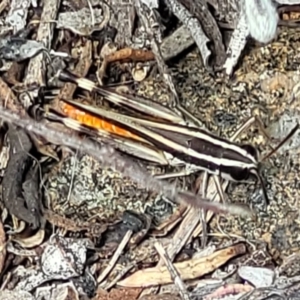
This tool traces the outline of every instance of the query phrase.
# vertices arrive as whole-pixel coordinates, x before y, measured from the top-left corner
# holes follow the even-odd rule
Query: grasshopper
[[[184,167],[184,171],[178,175],[188,175],[195,172],[204,171],[218,178],[238,182],[243,182],[255,179],[260,182],[265,202],[268,203],[267,192],[260,173],[260,163],[258,150],[250,144],[240,144],[228,139],[222,138],[192,124],[186,122],[183,116],[164,106],[151,100],[140,97],[133,97],[129,95],[123,95],[110,88],[98,87],[91,81],[83,78],[79,78],[70,72],[64,70],[59,73],[59,79],[63,81],[71,81],[86,90],[100,94],[108,101],[127,110],[128,114],[120,113],[62,98],[62,109],[63,113],[60,117],[50,112],[45,113],[46,118],[57,119],[69,127],[82,132],[102,137],[118,149],[136,157],[164,166],[168,165]],[[269,138],[261,121],[252,116],[244,125],[240,127],[234,138],[256,121],[264,133]],[[298,128],[298,124],[285,139],[283,143],[292,136]],[[224,199],[219,181],[217,187],[220,197]],[[205,197],[205,189],[204,187],[202,196]],[[270,154],[273,154],[280,146],[281,144]],[[142,115],[137,118],[137,114]]]

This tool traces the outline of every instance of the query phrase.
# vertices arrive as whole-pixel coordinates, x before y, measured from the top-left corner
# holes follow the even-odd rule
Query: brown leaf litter
[[[10,155],[1,155],[2,193],[0,236],[1,299],[127,299],[220,299],[234,294],[249,299],[262,299],[273,294],[291,298],[299,289],[299,219],[298,166],[299,154],[296,147],[276,153],[262,166],[271,204],[264,208],[260,194],[254,185],[221,182],[226,195],[226,203],[222,205],[213,178],[208,178],[207,202],[194,192],[202,190],[203,174],[197,179],[195,175],[161,181],[151,175],[179,171],[169,167],[157,166],[121,153],[104,139],[78,132],[60,122],[62,100],[74,99],[92,105],[123,112],[132,115],[133,111],[110,104],[92,89],[84,90],[73,83],[58,80],[61,70],[67,69],[80,78],[130,97],[146,97],[171,109],[178,118],[229,138],[247,117],[257,113],[275,136],[282,119],[299,118],[299,59],[298,6],[278,7],[282,26],[276,39],[268,45],[258,45],[250,42],[231,79],[221,71],[226,55],[225,36],[236,20],[236,3],[200,0],[198,4],[183,0],[151,1],[133,1],[111,0],[107,2],[71,0],[65,1],[49,0],[40,8],[34,1],[4,1],[0,4],[1,40],[0,116],[2,120],[0,131],[9,134],[1,134],[1,150]],[[240,135],[239,141],[257,146],[264,154],[268,152],[268,141],[254,128]],[[200,247],[200,237],[206,223],[206,245]],[[46,120],[44,112],[51,112],[56,118]],[[190,48],[194,41],[201,53]],[[250,211],[256,215],[250,217],[240,214]],[[210,209],[204,216],[200,208]]]

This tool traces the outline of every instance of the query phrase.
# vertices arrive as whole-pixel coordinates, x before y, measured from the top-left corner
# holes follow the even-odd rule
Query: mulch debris
[[[155,116],[147,117],[149,121],[156,121],[165,114],[168,122],[205,129],[229,139],[249,117],[256,116],[262,120],[272,140],[268,140],[255,125],[239,136],[238,142],[253,145],[265,156],[298,124],[300,99],[300,54],[300,1],[263,1],[263,9],[249,1],[170,0],[44,1],[3,0],[0,4],[0,169],[2,197],[0,204],[0,300],[85,299],[101,300],[254,299],[299,299],[300,279],[299,150],[300,135],[299,130],[270,157],[261,162],[261,173],[266,185],[269,201],[266,206],[259,184],[220,182],[225,194],[225,204],[211,175],[208,180],[202,172],[160,179],[182,170],[164,157],[152,141],[107,118],[100,118],[95,107],[143,119],[148,107],[157,109]],[[256,27],[263,19],[272,22],[256,33]],[[201,197],[202,185],[207,180],[206,198]],[[277,26],[276,34],[269,30]],[[263,45],[252,37],[259,37]]]

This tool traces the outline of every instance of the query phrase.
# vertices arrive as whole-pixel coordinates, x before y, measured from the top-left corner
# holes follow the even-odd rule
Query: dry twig
[[[199,49],[203,60],[203,62],[206,68],[208,68],[208,59],[211,53],[207,46],[207,44],[209,41],[208,37],[205,34],[198,20],[181,4],[178,1],[174,0],[168,0],[167,2],[171,10],[178,18],[188,29]]]
[[[159,30],[155,30],[157,22],[155,14],[152,9],[150,9],[143,4],[138,0],[134,0],[137,13],[143,24],[145,28],[146,32],[150,39],[151,45],[151,49],[154,55],[157,62],[158,68],[165,81],[171,92],[170,106],[177,110],[180,114],[182,113],[190,119],[193,123],[198,125],[199,127],[203,127],[203,124],[189,112],[181,106],[176,88],[171,75],[165,63],[161,52],[160,47],[162,41],[161,34]]]
[[[155,30],[156,26],[152,26],[157,22],[154,12],[141,3],[139,0],[135,0],[135,4],[137,11],[137,13],[141,20],[144,26],[151,43],[151,48],[157,62],[158,68],[165,81],[169,88],[171,92],[173,97],[172,102],[172,106],[176,107],[178,103],[178,97],[176,89],[171,76],[163,59],[160,49],[160,44],[162,39],[161,34],[159,30]]]
[[[180,276],[176,269],[173,265],[168,256],[166,252],[160,243],[155,243],[155,245],[154,245],[161,258],[164,262],[173,280],[175,285],[176,285],[183,300],[188,300],[190,299],[188,293],[184,284],[180,277]]]
[[[132,231],[130,229],[125,235],[122,240],[110,261],[106,268],[101,273],[98,277],[97,280],[98,284],[100,284],[110,272],[113,268],[119,258],[122,253],[122,252],[130,240],[130,239],[132,235]]]
[[[54,29],[54,24],[50,21],[56,18],[60,4],[60,0],[49,0],[44,2],[43,11],[40,24],[37,32],[37,36],[36,40],[42,42],[44,46],[50,50],[52,41]],[[29,85],[38,83],[38,87],[42,87],[46,85],[45,81],[46,79],[46,69],[44,53],[40,53],[40,54],[31,59],[28,66],[27,74],[24,80],[25,85]],[[31,102],[33,98],[37,96],[38,90],[30,92],[30,97],[24,97],[22,105],[26,108],[33,104]]]

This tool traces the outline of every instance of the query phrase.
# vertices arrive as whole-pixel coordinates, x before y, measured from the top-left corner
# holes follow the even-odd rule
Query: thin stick
[[[97,279],[97,283],[100,284],[106,277],[111,271],[115,265],[121,254],[124,249],[128,243],[131,237],[133,232],[130,230],[128,230],[125,235],[114,254],[106,268],[103,271],[99,276]]]
[[[157,251],[161,258],[164,262],[167,268],[176,287],[177,287],[181,297],[184,300],[190,300],[190,298],[188,294],[188,292],[178,272],[174,266],[173,265],[167,253],[160,243],[156,242],[155,245],[154,245]]]

